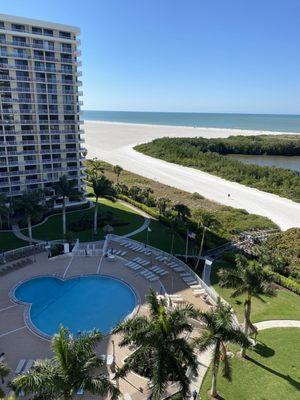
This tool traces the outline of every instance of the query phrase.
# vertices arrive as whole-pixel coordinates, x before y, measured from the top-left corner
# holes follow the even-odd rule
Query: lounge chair
[[[33,365],[34,364],[34,360],[28,360],[23,371],[23,373],[27,373]]]
[[[26,363],[26,360],[25,359],[21,359],[18,364],[16,368],[15,373],[17,375],[21,373]]]

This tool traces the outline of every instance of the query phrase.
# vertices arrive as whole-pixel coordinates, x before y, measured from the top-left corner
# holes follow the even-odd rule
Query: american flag
[[[188,237],[192,239],[196,239],[196,233],[191,231],[188,231],[187,236],[188,234]]]

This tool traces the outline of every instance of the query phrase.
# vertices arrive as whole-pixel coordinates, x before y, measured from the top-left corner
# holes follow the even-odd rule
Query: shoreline
[[[237,135],[237,132],[243,132],[243,135],[274,135],[300,135],[300,132],[284,131],[280,131],[276,130],[276,131],[252,129],[234,128],[207,127],[190,126],[180,125],[151,124],[142,123],[124,122],[115,121],[97,120],[89,120],[83,119],[85,125],[86,124],[93,123],[106,125],[105,124],[119,125],[122,126],[124,125],[127,126],[154,127],[172,129],[176,128],[196,130],[203,131],[219,131],[223,133],[225,132],[232,131]]]
[[[88,158],[94,157],[115,165],[120,165],[126,170],[156,181],[191,193],[197,192],[206,198],[220,204],[246,210],[250,213],[265,216],[277,224],[281,229],[285,230],[294,227],[300,227],[300,204],[288,199],[239,184],[199,170],[174,164],[139,153],[132,148],[136,145],[166,136],[171,137],[198,137],[200,132],[202,136],[207,138],[218,137],[227,137],[231,135],[247,135],[249,131],[207,128],[181,128],[177,126],[165,126],[119,123],[115,123],[99,121],[85,121],[85,131],[86,147],[88,151]],[[251,131],[251,135],[260,135],[262,131]],[[285,134],[281,131],[276,134]]]

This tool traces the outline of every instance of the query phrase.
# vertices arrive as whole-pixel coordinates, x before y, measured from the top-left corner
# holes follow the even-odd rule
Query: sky
[[[300,0],[100,0],[1,0],[0,13],[16,15],[79,26],[81,30],[82,71],[84,109],[91,110],[167,111],[174,112],[223,112],[300,114]]]

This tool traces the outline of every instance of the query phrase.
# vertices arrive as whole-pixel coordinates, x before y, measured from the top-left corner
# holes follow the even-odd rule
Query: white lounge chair
[[[16,368],[15,373],[17,375],[21,373],[25,365],[26,361],[25,359],[21,359],[18,364]]]
[[[27,373],[33,365],[34,364],[34,360],[28,360],[23,371],[23,373]]]

